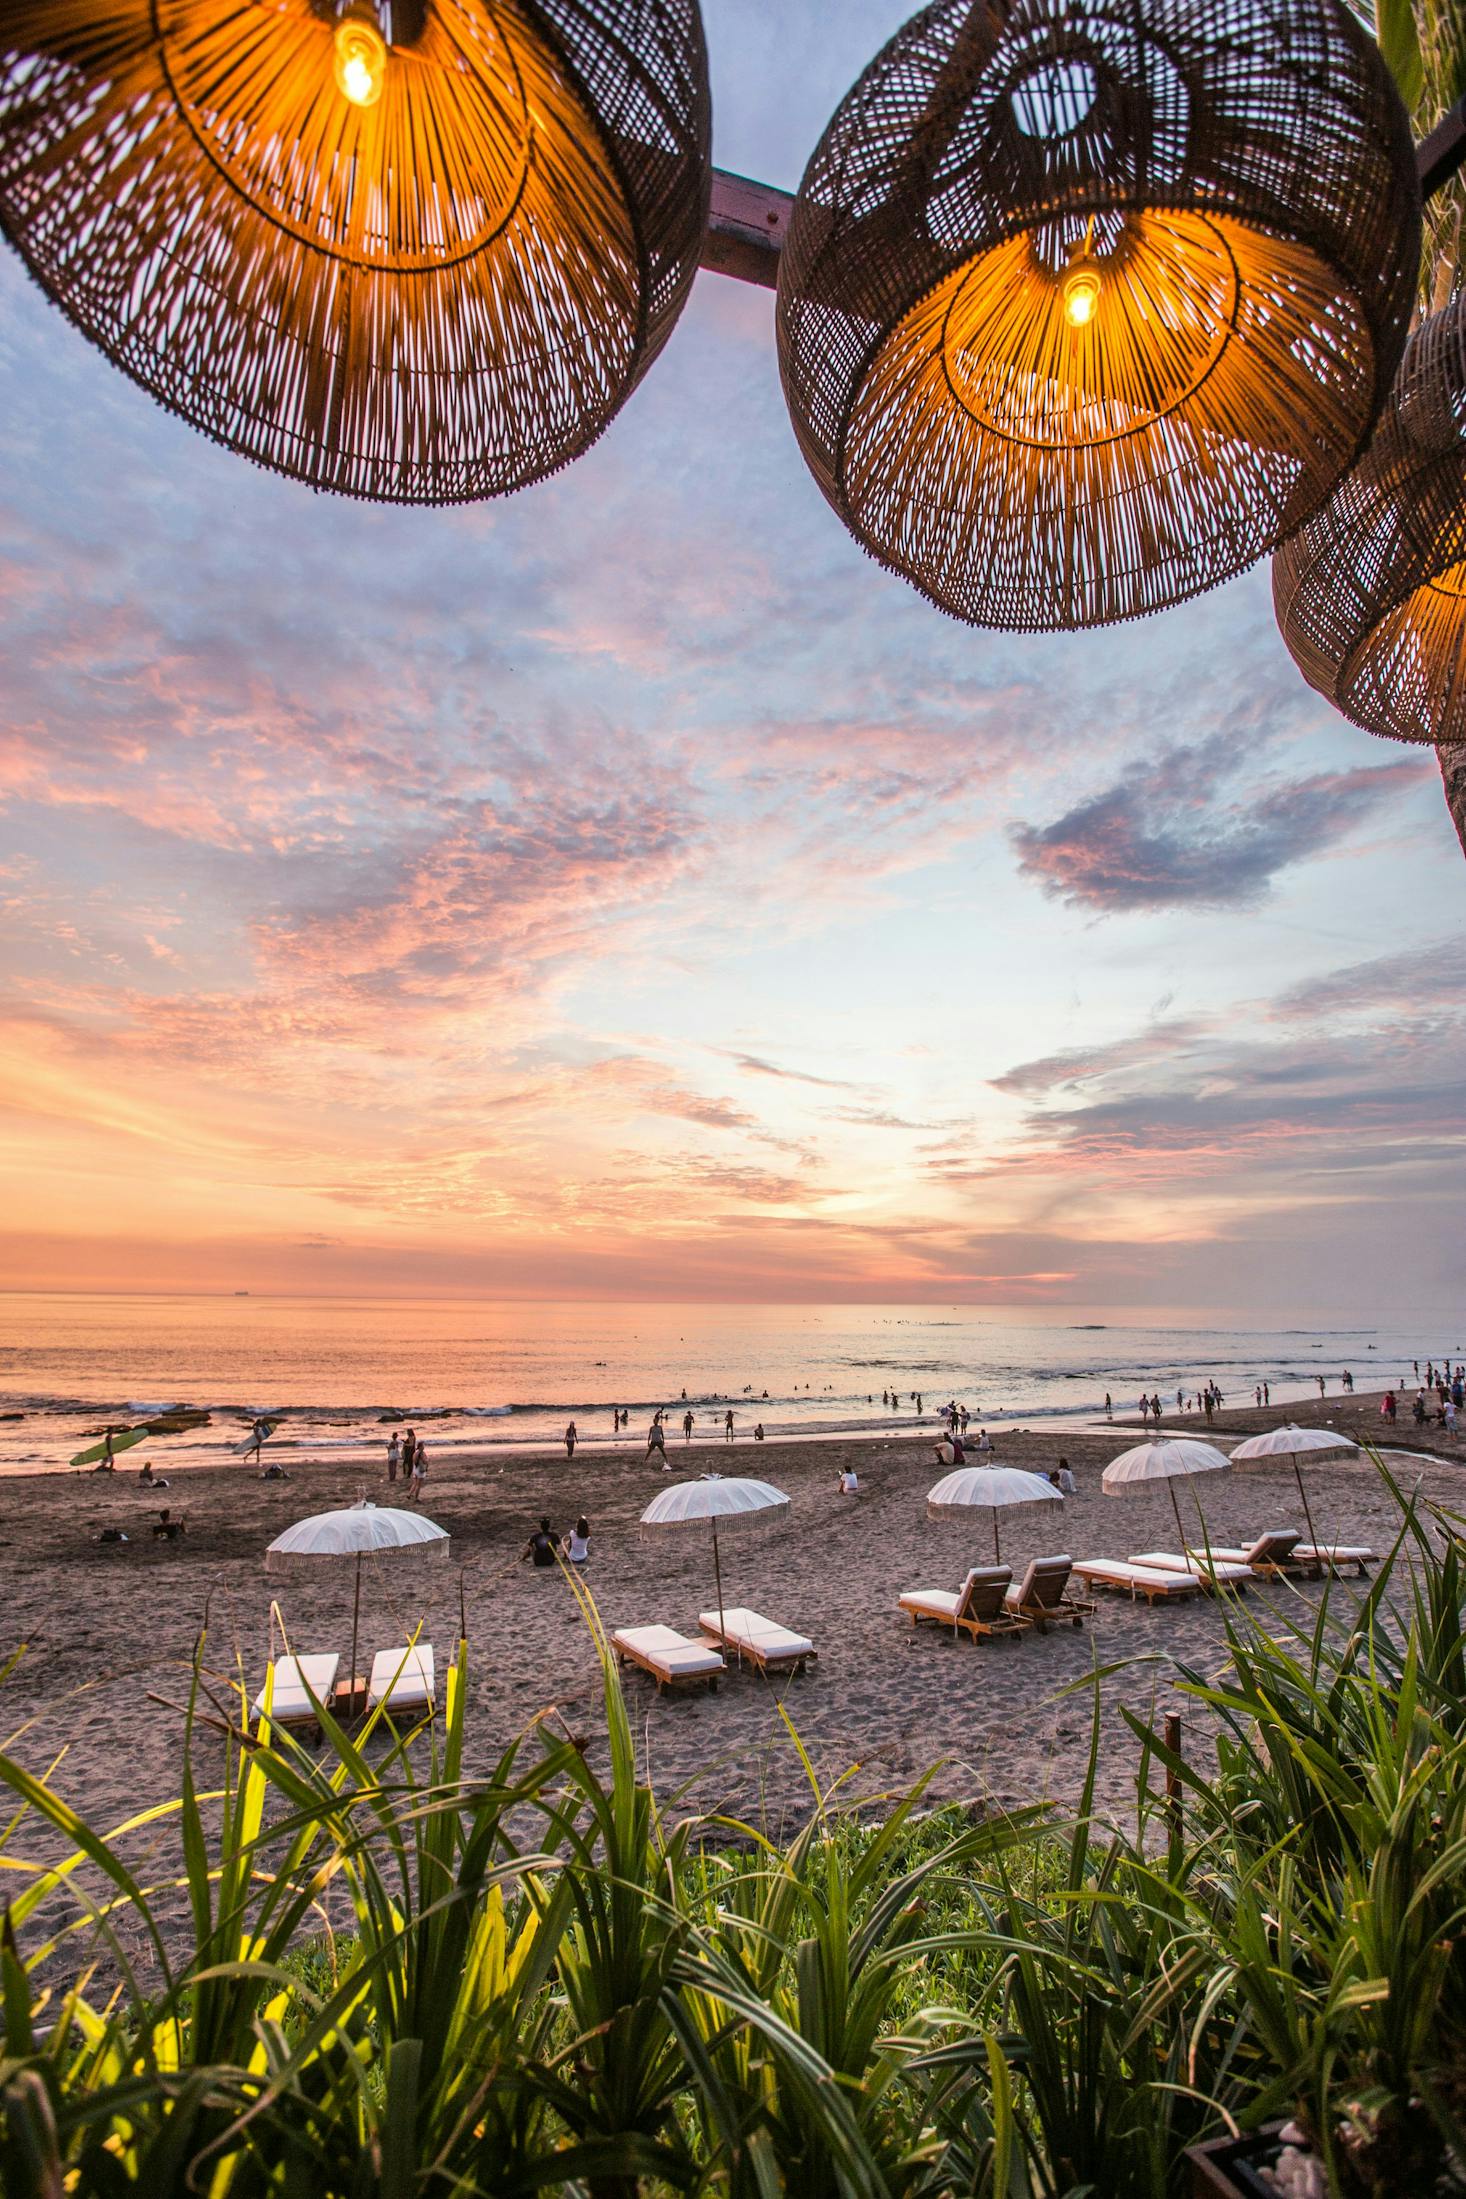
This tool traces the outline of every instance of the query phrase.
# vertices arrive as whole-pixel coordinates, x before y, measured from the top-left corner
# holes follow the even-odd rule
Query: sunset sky
[[[258,471],[168,417],[70,331],[7,252],[0,257],[0,906],[4,927],[0,1273],[11,1286],[948,1302],[1276,1318],[1428,1314],[1460,1287],[1466,875],[1430,754],[1359,734],[1304,688],[1275,633],[1266,570],[1147,624],[1045,640],[961,628],[861,555],[804,472],[778,386],[771,296],[704,274],[661,362],[588,458],[518,499],[441,514],[348,504]],[[793,187],[831,107],[906,11],[900,0],[707,0],[719,165]]]

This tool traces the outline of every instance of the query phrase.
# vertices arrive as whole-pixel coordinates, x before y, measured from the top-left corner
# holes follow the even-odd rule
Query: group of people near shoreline
[[[410,1426],[400,1440],[395,1430],[389,1440],[387,1454],[388,1482],[396,1484],[400,1472],[407,1484],[406,1497],[408,1502],[416,1501],[420,1496],[428,1474],[427,1443]]]

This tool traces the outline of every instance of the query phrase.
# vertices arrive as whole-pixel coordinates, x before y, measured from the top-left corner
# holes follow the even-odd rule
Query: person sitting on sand
[[[542,1516],[538,1528],[530,1536],[521,1554],[521,1561],[528,1561],[537,1569],[549,1569],[556,1565],[556,1541],[548,1516]]]
[[[993,1446],[985,1428],[980,1428],[976,1448],[981,1453],[987,1453],[993,1451]]]
[[[582,1515],[564,1539],[564,1548],[570,1563],[577,1567],[584,1567],[588,1562],[590,1551],[590,1529],[587,1517]]]
[[[181,1518],[176,1519],[171,1516],[170,1508],[165,1507],[160,1510],[158,1522],[154,1524],[152,1531],[154,1537],[175,1541],[181,1538],[186,1532],[186,1522]]]
[[[259,1478],[270,1481],[289,1481],[290,1477],[286,1469],[277,1463],[273,1461],[261,1469]]]
[[[171,1485],[167,1479],[155,1475],[150,1461],[145,1461],[138,1477],[141,1486],[151,1489],[166,1489]]]
[[[1075,1480],[1067,1459],[1061,1455],[1056,1469],[1049,1477],[1065,1496],[1074,1494],[1076,1490]]]
[[[848,1465],[841,1468],[838,1481],[838,1493],[843,1496],[858,1494],[858,1478],[854,1469]]]

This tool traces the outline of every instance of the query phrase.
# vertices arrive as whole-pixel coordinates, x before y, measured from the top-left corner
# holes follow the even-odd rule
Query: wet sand
[[[845,1793],[872,1799],[942,1761],[930,1795],[1005,1806],[1076,1795],[1087,1745],[1091,1700],[1081,1684],[1097,1662],[1131,1661],[1104,1685],[1102,1805],[1126,1809],[1139,1750],[1119,1711],[1182,1708],[1192,1746],[1201,1746],[1201,1725],[1175,1694],[1177,1663],[1212,1671],[1221,1659],[1221,1619],[1206,1595],[1170,1607],[1105,1597],[1090,1624],[976,1645],[908,1622],[896,1606],[903,1589],[958,1586],[967,1565],[992,1558],[991,1514],[928,1520],[923,1497],[938,1473],[928,1441],[685,1444],[668,1441],[675,1471],[743,1471],[775,1481],[793,1500],[775,1524],[723,1536],[725,1596],[812,1636],[820,1658],[804,1675],[774,1682],[732,1671],[716,1693],[657,1694],[631,1670],[626,1689],[662,1798],[685,1789],[686,1807],[756,1814],[776,1830],[808,1812],[808,1785],[777,1709],[782,1700],[825,1781],[860,1766]],[[308,1576],[267,1574],[264,1547],[288,1523],[363,1493],[359,1469],[292,1459],[290,1482],[263,1482],[245,1465],[189,1472],[162,1498],[139,1489],[135,1476],[13,1479],[0,1484],[1,1646],[26,1645],[0,1709],[10,1751],[38,1771],[64,1752],[56,1784],[101,1826],[176,1793],[189,1655],[207,1615],[206,1665],[261,1680],[276,1598],[296,1651],[350,1650],[352,1567],[324,1564]],[[598,1754],[600,1678],[593,1647],[567,1581],[519,1562],[525,1535],[544,1511],[563,1532],[583,1509],[593,1524],[593,1558],[585,1576],[607,1626],[661,1622],[691,1635],[715,1596],[706,1528],[640,1530],[638,1514],[669,1479],[650,1465],[600,1454],[587,1459],[458,1460],[433,1474],[423,1509],[453,1534],[452,1563],[413,1569],[391,1562],[364,1575],[362,1661],[422,1619],[443,1663],[459,1631],[460,1585],[471,1647],[468,1770],[484,1770],[508,1740],[553,1705]],[[1004,1434],[996,1458],[1045,1471],[1067,1455],[1078,1485],[1074,1498],[1005,1512],[1001,1552],[1017,1576],[1032,1555],[1119,1556],[1176,1546],[1167,1485],[1106,1498],[1099,1474],[1137,1431],[1116,1427]],[[1213,1541],[1243,1543],[1268,1527],[1303,1525],[1292,1472],[1282,1461],[1178,1484],[1188,1520],[1198,1492]],[[1352,1456],[1305,1469],[1320,1532],[1383,1549],[1396,1515],[1373,1466]],[[1453,1507],[1463,1486],[1453,1442],[1405,1422],[1391,1440],[1437,1456],[1393,1461],[1399,1477]],[[1209,1432],[1238,1434],[1292,1417],[1379,1434],[1377,1399],[1328,1400],[1322,1413],[1222,1411]],[[1251,1606],[1295,1611],[1322,1589],[1256,1584]],[[154,1542],[149,1530],[163,1501],[187,1514],[181,1543]],[[860,1496],[840,1498],[835,1479],[846,1460],[859,1471]],[[96,1542],[108,1524],[134,1537],[124,1546]],[[384,1475],[366,1493],[390,1500]]]

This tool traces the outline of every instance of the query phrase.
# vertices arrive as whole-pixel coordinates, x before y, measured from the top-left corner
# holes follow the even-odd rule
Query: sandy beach
[[[625,1685],[662,1796],[683,1790],[689,1808],[760,1814],[777,1827],[809,1809],[808,1785],[778,1712],[781,1700],[825,1781],[859,1767],[846,1792],[871,1799],[942,1761],[931,1794],[1005,1806],[1075,1794],[1088,1734],[1089,1695],[1068,1691],[1099,1663],[1129,1662],[1104,1685],[1103,1805],[1124,1808],[1138,1749],[1119,1712],[1177,1707],[1176,1666],[1216,1667],[1222,1628],[1209,1597],[1154,1607],[1106,1596],[1089,1624],[982,1645],[911,1625],[896,1607],[902,1589],[958,1586],[967,1565],[992,1557],[990,1514],[928,1520],[923,1497],[937,1474],[928,1443],[671,1445],[674,1469],[758,1472],[788,1492],[792,1504],[773,1527],[724,1537],[725,1594],[813,1637],[819,1663],[776,1686],[748,1672],[728,1674],[717,1692],[658,1695],[635,1671]],[[291,1520],[356,1499],[360,1472],[293,1460],[290,1482],[263,1482],[243,1466],[189,1473],[158,1498],[126,1474],[0,1483],[6,1644],[26,1649],[6,1687],[3,1723],[12,1753],[37,1771],[64,1753],[56,1783],[96,1823],[109,1824],[176,1792],[188,1658],[205,1622],[207,1668],[261,1679],[275,1597],[297,1651],[350,1649],[352,1569],[325,1565],[307,1578],[266,1575],[264,1547]],[[660,1621],[692,1634],[714,1595],[706,1530],[642,1531],[638,1514],[668,1479],[649,1465],[597,1456],[587,1461],[460,1461],[432,1478],[426,1510],[453,1535],[453,1563],[416,1570],[379,1567],[363,1589],[363,1653],[397,1642],[420,1618],[443,1656],[457,1635],[461,1580],[470,1644],[469,1770],[486,1768],[509,1738],[553,1706],[597,1749],[599,1674],[592,1643],[567,1581],[519,1562],[526,1534],[544,1511],[561,1531],[584,1509],[594,1529],[588,1582],[607,1627]],[[1045,1470],[1067,1456],[1078,1488],[1066,1502],[1007,1511],[1001,1552],[1017,1573],[1032,1555],[1116,1556],[1175,1547],[1175,1525],[1165,1484],[1116,1499],[1100,1492],[1101,1469],[1135,1435],[1119,1423],[1113,1430],[1020,1432],[1001,1438],[998,1459]],[[1302,1525],[1296,1487],[1284,1462],[1180,1484],[1187,1515],[1199,1491],[1213,1540],[1239,1543],[1272,1526]],[[1351,1456],[1307,1469],[1319,1530],[1381,1549],[1390,1535],[1394,1509],[1371,1463]],[[1448,1443],[1435,1428],[1397,1433],[1396,1474],[1450,1506],[1463,1486]],[[1376,1436],[1377,1398],[1330,1399],[1321,1420]],[[1253,1608],[1295,1610],[1321,1588],[1255,1585]],[[1210,1432],[1236,1435],[1285,1419],[1285,1412],[1223,1411]],[[149,1530],[163,1501],[187,1514],[184,1540],[156,1543]],[[847,1460],[859,1472],[860,1496],[840,1498],[836,1475]],[[103,1526],[124,1527],[127,1545],[98,1543]],[[385,1475],[367,1493],[386,1502]]]

